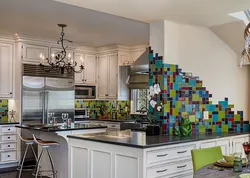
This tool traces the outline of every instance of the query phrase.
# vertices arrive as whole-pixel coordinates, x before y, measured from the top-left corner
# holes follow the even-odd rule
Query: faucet
[[[137,111],[143,114],[145,113],[149,113],[149,112],[148,108],[144,106],[145,107],[143,107],[139,110]]]

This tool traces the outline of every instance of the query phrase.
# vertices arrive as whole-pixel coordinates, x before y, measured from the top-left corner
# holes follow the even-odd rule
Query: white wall
[[[226,44],[221,40],[211,31],[207,28],[198,26],[194,26],[179,24],[172,22],[165,21],[165,28],[164,59],[165,63],[176,64],[186,72],[192,72],[194,76],[199,76],[203,82],[203,86],[207,87],[208,91],[213,94],[212,101],[215,103],[227,97],[229,98],[229,103],[235,104],[235,110],[244,110],[244,119],[248,121],[249,111],[249,85],[248,78],[250,78],[250,71],[248,67],[240,68],[237,64],[237,54]],[[154,46],[152,46],[152,47],[154,51]]]

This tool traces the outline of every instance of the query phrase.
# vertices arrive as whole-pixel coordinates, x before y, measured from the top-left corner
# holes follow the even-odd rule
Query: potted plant
[[[156,113],[160,111],[161,111],[162,107],[162,103],[160,102],[155,101],[156,96],[161,93],[160,85],[158,84],[153,85],[155,86],[150,86],[149,91],[148,98],[150,106],[153,108],[152,114],[148,109],[148,117],[149,125],[147,125],[146,132],[146,134],[147,136],[160,135],[160,126],[157,124],[156,119]]]

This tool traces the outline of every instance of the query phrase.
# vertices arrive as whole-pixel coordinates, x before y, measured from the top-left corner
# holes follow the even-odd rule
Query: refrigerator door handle
[[[45,108],[46,120],[44,121],[45,123],[43,124],[48,124],[49,122],[48,120],[49,116],[48,118],[49,113],[48,110],[49,96],[49,91],[46,91],[45,94]]]
[[[43,112],[42,117],[43,117],[42,120],[42,124],[44,124],[45,117],[44,113],[45,115],[45,111],[44,100],[44,93],[45,95],[44,91],[41,91],[40,94],[40,99],[42,100],[40,100],[42,103],[42,114]]]

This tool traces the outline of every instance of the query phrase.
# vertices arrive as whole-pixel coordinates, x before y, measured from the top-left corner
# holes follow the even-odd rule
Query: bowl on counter
[[[231,155],[223,155],[224,160],[227,162],[233,162],[233,154],[229,154]]]

